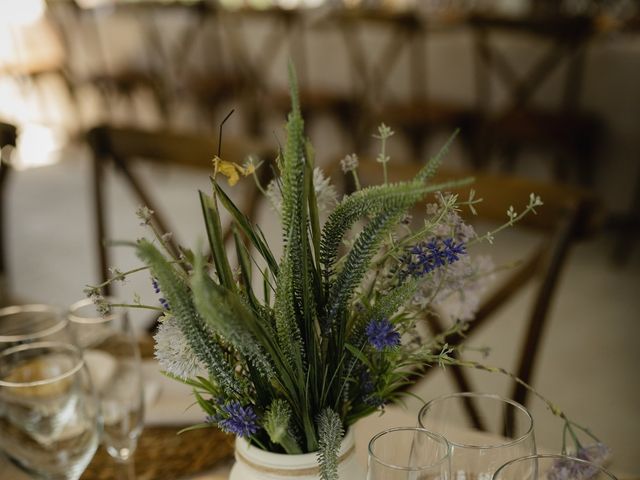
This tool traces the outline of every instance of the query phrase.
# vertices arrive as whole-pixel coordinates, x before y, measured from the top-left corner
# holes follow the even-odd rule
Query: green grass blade
[[[225,287],[231,289],[235,288],[233,277],[226,253],[224,242],[224,236],[222,230],[219,213],[215,199],[207,195],[201,191],[199,191],[200,200],[208,238],[212,256],[219,282]]]
[[[230,213],[236,224],[249,240],[264,259],[275,277],[278,272],[278,265],[268,245],[264,236],[260,231],[258,227],[253,225],[245,214],[241,212],[220,186],[214,180],[213,185],[214,189],[224,208]]]

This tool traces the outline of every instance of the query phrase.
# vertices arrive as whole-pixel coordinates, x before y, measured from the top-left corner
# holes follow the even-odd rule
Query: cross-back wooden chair
[[[5,228],[4,209],[8,202],[6,200],[6,189],[7,181],[12,172],[11,167],[7,160],[5,147],[9,146],[15,148],[17,137],[17,129],[12,125],[0,122],[0,306],[6,302],[8,294],[8,283],[6,278],[7,274],[6,269],[5,235],[4,226]]]
[[[479,130],[475,135],[477,149],[483,152],[475,157],[480,160],[489,158],[488,151],[495,149],[504,154],[506,167],[512,169],[520,152],[525,148],[545,149],[553,153],[553,173],[559,181],[567,181],[571,168],[583,185],[593,184],[595,151],[602,136],[602,124],[601,119],[580,107],[586,54],[591,41],[600,33],[594,16],[532,15],[519,18],[481,14],[471,16],[468,21],[474,36],[475,87],[478,113],[481,120],[473,127]],[[491,40],[494,35],[504,33],[529,39],[532,44],[544,45],[547,51],[525,71],[520,73],[509,58]],[[536,106],[535,98],[545,83],[563,64],[567,65],[562,77],[561,96],[554,108]],[[503,105],[494,106],[496,94],[494,78],[500,80],[507,92],[507,102]]]
[[[397,11],[381,9],[355,9],[337,12],[334,16],[343,33],[350,62],[359,68],[354,70],[358,80],[364,87],[364,106],[360,116],[359,137],[355,144],[361,147],[371,138],[371,133],[381,121],[392,125],[406,138],[413,158],[421,158],[423,149],[433,135],[458,126],[463,127],[461,138],[469,156],[473,154],[471,148],[476,141],[467,135],[476,132],[473,127],[477,120],[471,108],[461,103],[436,98],[429,90],[428,43],[431,37],[459,29],[464,25],[459,19],[423,18],[415,11]],[[360,31],[368,28],[376,29],[384,40],[379,49],[370,49]],[[402,70],[406,73],[408,96],[393,94],[393,75]]]
[[[511,205],[525,204],[533,191],[542,198],[544,205],[536,209],[539,214],[526,216],[518,225],[530,228],[543,234],[543,242],[518,267],[514,267],[491,294],[482,301],[475,318],[464,333],[451,335],[445,338],[449,345],[459,346],[484,324],[522,288],[534,280],[538,280],[531,309],[526,314],[528,318],[514,374],[526,382],[530,382],[535,370],[537,356],[547,322],[549,310],[563,268],[569,257],[570,250],[574,243],[592,233],[601,222],[599,204],[591,194],[578,188],[540,182],[511,176],[480,173],[442,172],[434,181],[475,176],[475,183],[470,187],[476,191],[476,198],[484,199],[477,209],[481,219],[503,223],[506,219],[506,210]],[[381,167],[379,163],[362,161],[358,170],[362,186],[380,183]],[[414,164],[393,165],[389,172],[390,181],[412,178],[420,168]],[[471,383],[464,370],[454,367],[448,369],[460,391],[474,391]],[[510,397],[522,404],[526,404],[528,391],[519,384],[514,384]],[[434,315],[428,315],[427,320],[433,333],[438,334],[445,331],[445,326],[440,318]],[[466,407],[470,419],[476,428],[485,429],[481,419],[473,404],[469,403]]]
[[[226,29],[229,45],[236,61],[241,64],[252,84],[244,95],[249,95],[248,100],[256,106],[249,128],[252,133],[260,133],[265,112],[275,112],[286,115],[290,107],[290,97],[288,89],[279,87],[274,75],[274,59],[290,57],[295,65],[299,82],[299,92],[301,109],[306,123],[311,124],[319,116],[330,118],[342,131],[350,134],[349,138],[353,137],[353,128],[361,116],[363,100],[355,87],[344,92],[317,84],[312,77],[310,71],[313,60],[310,46],[311,34],[325,33],[334,24],[319,11],[299,9],[287,9],[275,6],[267,9],[256,9],[248,8],[226,13],[224,17],[234,22],[235,28],[230,28],[228,23]],[[247,22],[261,22],[269,25],[268,33],[259,44],[259,48],[252,52],[245,37],[239,34]],[[355,70],[356,66],[351,66],[350,70]]]
[[[93,165],[92,176],[96,224],[95,224],[100,273],[103,280],[108,278],[109,252],[103,240],[110,238],[105,220],[108,207],[104,191],[105,169],[110,162],[131,189],[141,203],[155,212],[152,221],[161,233],[172,232],[164,214],[159,208],[149,192],[144,180],[132,167],[135,162],[142,159],[156,162],[160,165],[174,165],[186,168],[196,168],[207,169],[208,174],[212,173],[212,160],[218,149],[218,141],[212,136],[203,136],[167,131],[148,131],[132,128],[119,128],[107,126],[98,126],[88,132],[87,139],[93,153]],[[222,153],[225,160],[241,163],[248,155],[253,154],[260,158],[270,158],[274,156],[272,150],[263,144],[247,140],[241,141],[226,137],[222,144]],[[259,193],[253,182],[246,182],[251,185],[240,207],[251,219],[258,204]],[[178,243],[172,235],[168,242],[173,251],[178,253]],[[265,168],[258,170],[263,175],[270,175],[270,169]],[[225,240],[231,232],[227,228]],[[105,293],[110,293],[107,287]]]

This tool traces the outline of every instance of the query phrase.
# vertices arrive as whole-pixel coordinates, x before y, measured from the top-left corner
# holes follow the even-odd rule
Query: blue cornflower
[[[220,429],[225,432],[234,434],[241,437],[248,437],[256,433],[259,429],[257,416],[253,409],[250,405],[243,407],[237,400],[222,407],[222,414],[225,418],[217,422]]]
[[[371,320],[367,326],[365,331],[369,342],[375,349],[380,351],[388,347],[393,347],[400,344],[400,335],[392,324],[388,319],[384,318],[380,320]]]

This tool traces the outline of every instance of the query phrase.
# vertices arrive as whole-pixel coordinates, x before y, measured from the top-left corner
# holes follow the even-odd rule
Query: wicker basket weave
[[[170,427],[146,427],[139,441],[135,456],[136,480],[177,479],[208,471],[232,457],[234,449],[234,437],[226,434],[214,428],[208,429],[196,430],[177,435],[179,429]],[[82,480],[118,480],[118,466],[101,446],[89,466],[82,476]]]

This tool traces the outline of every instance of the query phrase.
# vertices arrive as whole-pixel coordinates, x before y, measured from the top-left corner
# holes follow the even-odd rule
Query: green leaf
[[[285,252],[277,281],[275,303],[274,307],[276,330],[278,338],[278,343],[280,347],[285,354],[289,366],[300,376],[305,369],[303,343],[302,335],[296,318],[294,293],[293,284],[293,268],[289,257]]]
[[[266,262],[275,277],[278,272],[278,264],[273,255],[263,234],[257,225],[253,225],[245,214],[241,212],[220,186],[212,178],[212,184],[217,196],[222,204],[233,218],[236,224],[247,237]]]
[[[456,129],[445,143],[444,145],[435,156],[430,159],[427,163],[419,172],[416,177],[416,179],[421,181],[425,181],[434,176],[439,168],[445,155],[447,154],[451,145],[458,134],[460,130]]]
[[[294,435],[292,434],[290,425],[291,421],[292,413],[290,405],[285,401],[281,399],[274,399],[263,418],[263,425],[273,443],[281,445],[285,450],[287,454],[299,454],[303,453]]]
[[[196,400],[201,409],[209,415],[213,415],[215,414],[215,410],[211,404],[211,403],[205,400],[200,394],[200,393],[194,390],[193,393]]]
[[[322,230],[320,246],[321,263],[326,284],[334,273],[334,268],[340,246],[347,231],[360,219],[386,211],[401,208],[405,210],[428,194],[434,192],[458,187],[470,183],[473,179],[463,179],[428,186],[419,181],[405,182],[364,188],[344,198],[336,207],[327,220]]]
[[[259,308],[259,303],[253,291],[252,284],[252,272],[250,255],[244,243],[241,239],[234,225],[233,232],[234,242],[241,273],[240,280],[251,306],[254,311]]]
[[[200,200],[201,204],[211,252],[220,284],[230,289],[235,288],[233,277],[226,253],[224,242],[224,236],[222,230],[218,208],[215,198],[209,197],[201,191],[199,191]]]
[[[177,432],[177,436],[187,432],[206,428],[212,428],[212,425],[211,425],[207,423],[202,423],[194,425],[184,428]]]
[[[365,365],[371,367],[371,364],[369,359],[363,354],[361,350],[360,350],[354,346],[348,343],[345,343],[345,346],[353,356],[359,360]]]
[[[256,321],[252,312],[245,307],[234,292],[229,291],[218,285],[206,274],[201,258],[197,256],[191,283],[195,305],[200,316],[212,330],[234,346],[236,350],[255,366],[258,372],[266,378],[271,378],[275,375],[271,359],[267,357],[261,345],[247,325]]]

